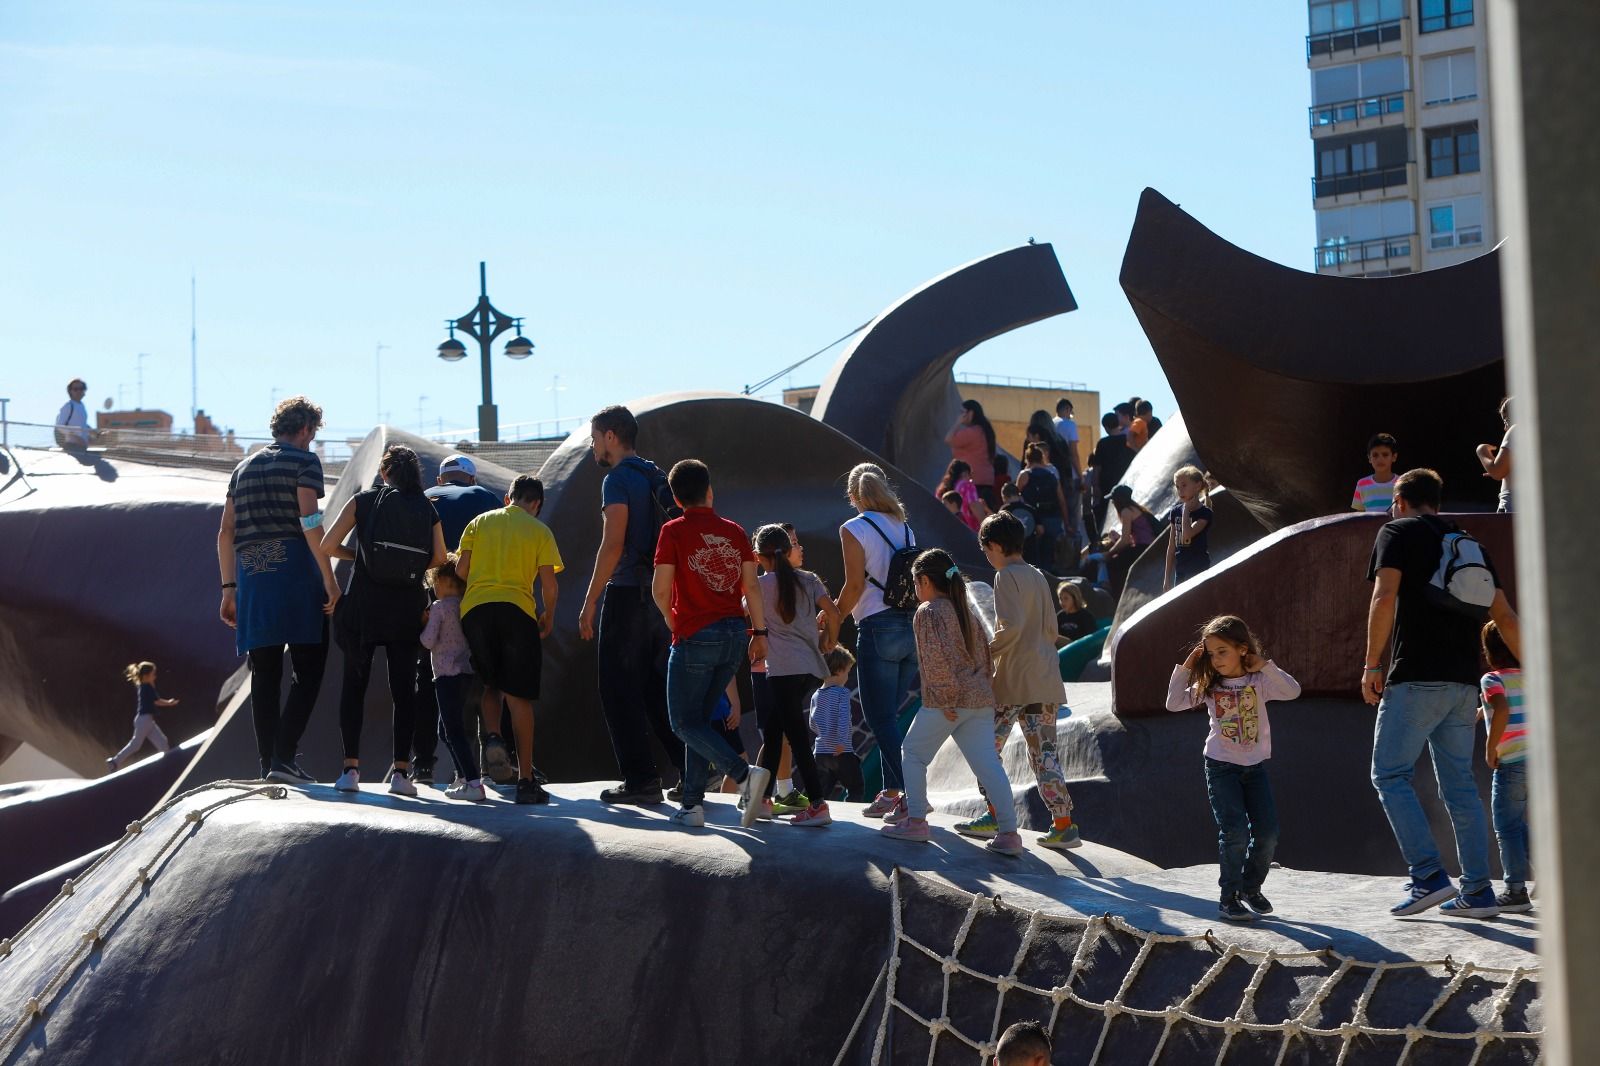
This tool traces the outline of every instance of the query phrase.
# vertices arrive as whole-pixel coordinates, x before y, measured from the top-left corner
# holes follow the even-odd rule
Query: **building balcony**
[[[1309,125],[1313,138],[1337,132],[1342,133],[1357,129],[1405,125],[1407,114],[1412,112],[1414,105],[1411,91],[1403,91],[1313,106],[1309,108]]]
[[[1419,248],[1419,235],[1413,233],[1354,242],[1321,245],[1314,249],[1315,270],[1320,273],[1350,276],[1359,276],[1379,271],[1414,270],[1418,267],[1416,258]]]
[[[1313,67],[1347,61],[1351,58],[1409,52],[1412,32],[1409,17],[1310,35],[1305,39],[1308,64]]]
[[[1314,206],[1319,208],[1336,206],[1343,203],[1378,201],[1395,197],[1415,195],[1415,164],[1409,162],[1401,165],[1312,178]]]

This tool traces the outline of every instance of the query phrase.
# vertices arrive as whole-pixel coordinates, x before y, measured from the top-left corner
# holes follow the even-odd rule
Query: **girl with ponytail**
[[[902,745],[905,794],[885,819],[884,834],[894,838],[922,842],[929,841],[927,768],[946,739],[952,736],[988,796],[1010,797],[1010,784],[994,744],[995,700],[991,678],[994,673],[988,634],[969,606],[965,577],[950,555],[939,548],[921,553],[912,567],[919,604],[912,622],[921,674],[923,707],[918,711]],[[1014,857],[1024,852],[1013,804],[1000,801],[996,811],[998,833],[987,845],[988,850]]]
[[[783,526],[771,523],[757,530],[753,545],[763,572],[758,582],[768,628],[767,685],[772,701],[758,762],[769,773],[765,794],[751,797],[749,802],[761,804],[756,818],[771,820],[773,807],[771,794],[786,739],[810,804],[795,814],[791,824],[821,828],[832,822],[815,763],[807,712],[811,695],[830,674],[823,656],[835,646],[841,617],[821,580],[809,571],[797,569],[789,558],[793,543]]]

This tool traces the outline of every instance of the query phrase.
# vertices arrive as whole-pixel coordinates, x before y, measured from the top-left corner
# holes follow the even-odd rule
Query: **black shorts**
[[[533,700],[538,698],[541,678],[542,652],[538,623],[515,604],[504,602],[491,602],[475,606],[461,617],[461,621],[474,671],[485,686],[496,689],[509,696]]]

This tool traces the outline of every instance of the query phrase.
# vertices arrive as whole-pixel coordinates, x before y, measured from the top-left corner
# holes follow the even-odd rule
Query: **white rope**
[[[186,839],[192,838],[212,812],[241,800],[258,796],[274,799],[286,799],[287,789],[281,785],[259,785],[236,782],[217,782],[178,795],[144,818],[131,823],[122,837],[75,878],[66,879],[56,897],[13,937],[0,941],[0,961],[10,956],[24,939],[109,860],[182,801],[214,789],[238,789],[239,793],[187,812],[145,865],[141,866],[103,912],[88,928],[62,945],[67,949],[57,968],[33,996],[25,1001],[20,1012],[0,1036],[0,1062],[8,1058],[37,1019],[49,1010],[55,998],[97,946],[104,945],[109,934],[127,914],[123,908],[131,896],[142,895],[168,856]]]
[[[1474,1065],[1490,1042],[1540,1041],[1543,1031],[1506,1031],[1503,1019],[1520,983],[1537,977],[1538,969],[1502,969],[1455,963],[1453,959],[1366,963],[1329,948],[1292,952],[1252,949],[1219,942],[1210,931],[1194,935],[1156,933],[1137,929],[1119,917],[1108,915],[1080,918],[1027,910],[1029,922],[1007,973],[996,975],[974,970],[958,957],[982,908],[1009,908],[1000,898],[973,894],[947,955],[918,942],[905,933],[902,879],[913,875],[896,868],[891,881],[893,939],[886,969],[885,1001],[870,1061],[883,1064],[889,1029],[898,1014],[929,1031],[928,1063],[933,1063],[941,1038],[949,1037],[973,1050],[984,1063],[994,1052],[1005,995],[1015,991],[1051,1000],[1049,1029],[1054,1031],[1063,1005],[1069,1002],[1103,1016],[1090,1066],[1100,1063],[1113,1020],[1120,1015],[1164,1022],[1163,1031],[1148,1062],[1157,1063],[1177,1022],[1219,1031],[1225,1035],[1215,1062],[1223,1064],[1238,1033],[1282,1035],[1276,1060],[1281,1066],[1297,1037],[1340,1040],[1339,1063],[1345,1062],[1357,1038],[1399,1038],[1405,1041],[1395,1065],[1403,1066],[1418,1041],[1475,1042]],[[1134,1008],[1125,1001],[1157,944],[1206,945],[1220,956],[1180,1001],[1162,1009]],[[1367,1013],[1382,978],[1395,971],[1442,969],[1447,980],[1431,1004],[1408,1026],[1393,1029],[1371,1024]],[[1334,966],[1299,1013],[1282,1021],[1244,1020],[1255,1015],[1255,997],[1275,966],[1312,959]],[[1075,987],[1103,937],[1110,932],[1134,937],[1141,945],[1114,995],[1101,1003],[1080,996]],[[1060,984],[1044,989],[1017,977],[1035,940],[1048,935],[1045,918],[1053,925],[1082,930],[1068,973]],[[1471,1032],[1440,1031],[1430,1024],[1472,977],[1492,979],[1503,975],[1508,978],[1492,1004],[1487,1024]],[[999,998],[987,1039],[973,1039],[951,1023],[950,983],[959,973],[993,986]],[[899,998],[898,971],[907,951],[923,955],[941,968],[940,1017],[927,1019]],[[1233,1012],[1228,1018],[1211,1018],[1195,1013],[1200,997],[1234,959],[1249,961],[1256,967]],[[1348,1022],[1328,1026],[1319,1014],[1327,998],[1354,971],[1369,972]],[[842,1063],[867,1011],[864,1007],[835,1063]],[[875,983],[867,1005],[875,999],[879,985]]]

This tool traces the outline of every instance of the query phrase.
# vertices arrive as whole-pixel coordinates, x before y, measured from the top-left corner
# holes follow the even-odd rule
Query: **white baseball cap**
[[[439,469],[439,477],[452,473],[461,473],[471,477],[476,477],[476,467],[474,462],[467,456],[458,453],[447,456],[441,463]]]

